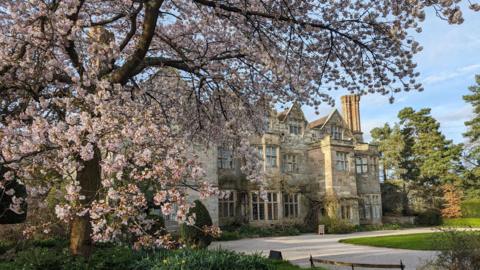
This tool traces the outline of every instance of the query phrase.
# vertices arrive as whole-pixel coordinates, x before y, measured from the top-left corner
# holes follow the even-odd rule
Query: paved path
[[[435,256],[435,252],[429,251],[418,251],[398,249],[382,248],[345,244],[337,242],[341,239],[370,236],[378,236],[430,232],[434,232],[436,229],[428,228],[415,228],[417,229],[394,230],[355,233],[343,235],[328,235],[322,236],[314,234],[306,234],[298,236],[259,238],[220,242],[214,242],[209,248],[222,248],[251,254],[254,253],[261,253],[267,257],[270,249],[281,251],[284,259],[288,260],[297,265],[308,267],[310,254],[314,257],[339,261],[350,262],[398,264],[399,264],[401,259],[406,266],[408,270],[416,269]],[[328,266],[329,269],[352,269],[349,267]]]

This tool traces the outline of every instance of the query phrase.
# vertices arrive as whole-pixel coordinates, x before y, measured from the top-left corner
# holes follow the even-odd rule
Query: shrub
[[[12,181],[7,181],[4,188],[0,188],[0,224],[15,224],[22,223],[26,220],[27,214],[27,205],[26,201],[27,193],[25,185],[21,184],[16,180]],[[20,205],[23,212],[18,214],[8,209],[10,205],[14,196],[20,198],[24,200]],[[9,195],[5,192],[11,189],[15,190],[13,195]],[[5,170],[0,167],[0,170],[2,177]]]
[[[18,269],[29,270],[45,269],[60,270],[109,270],[113,269],[132,270],[182,270],[186,269],[205,270],[213,269],[218,270],[244,269],[259,270],[296,270],[301,268],[293,266],[286,262],[280,261],[273,261],[258,255],[246,255],[224,250],[194,250],[190,249],[170,250],[161,249],[153,251],[135,251],[127,247],[119,246],[100,246],[95,248],[91,257],[87,259],[72,256],[65,247],[59,247],[56,243],[61,243],[53,240],[54,246],[50,248],[44,247],[37,247],[32,243],[27,244],[28,248],[18,252],[14,261],[0,261],[0,269],[5,270],[14,270]],[[44,242],[39,245],[51,245]]]
[[[165,251],[159,254],[157,252],[155,255],[148,257],[137,263],[136,268],[141,269],[177,270],[185,269],[206,270],[212,269],[219,270],[244,269],[273,270],[275,269],[273,266],[271,261],[258,255],[252,255],[248,256],[230,251],[222,250],[208,251],[210,250],[197,250],[183,249],[171,252]]]
[[[336,218],[324,217],[319,223],[325,225],[325,229],[326,233],[333,234],[339,234],[355,232],[356,230],[356,226],[345,220],[340,219]]]
[[[204,205],[198,200],[195,201],[195,206],[191,209],[189,214],[196,214],[196,220],[194,226],[189,226],[184,223],[180,227],[180,237],[181,241],[189,247],[194,248],[205,248],[209,246],[212,241],[212,237],[204,232],[203,232],[202,228],[205,226],[212,226],[212,220],[208,211]]]
[[[440,210],[432,208],[433,209],[428,209],[421,213],[416,216],[415,220],[415,224],[423,226],[434,226],[441,225],[442,223],[442,218]]]
[[[478,199],[471,199],[473,200],[468,200],[461,203],[462,217],[475,217],[480,218],[480,200]]]
[[[148,233],[152,234],[158,231],[164,231],[165,229],[165,221],[162,215],[159,214],[159,215],[150,214],[146,217],[155,221],[155,222],[152,226],[148,232]]]
[[[443,247],[433,262],[429,263],[425,269],[432,269],[455,270],[476,270],[480,269],[480,232],[469,232],[453,230],[449,229],[450,230],[444,230],[443,233],[439,233],[435,241],[437,245]]]
[[[279,236],[292,236],[299,235],[303,233],[309,233],[314,231],[308,229],[306,226],[299,224],[289,223],[287,224],[283,224],[271,226],[261,227],[252,226],[248,225],[228,226],[222,227],[222,232],[221,236],[217,240],[221,241],[225,241],[236,240],[246,238],[266,237]]]

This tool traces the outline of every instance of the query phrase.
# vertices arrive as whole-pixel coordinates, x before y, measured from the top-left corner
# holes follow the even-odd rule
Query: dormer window
[[[342,140],[343,138],[343,131],[341,127],[337,126],[332,126],[331,129],[331,134],[333,139],[338,140]]]
[[[299,135],[302,133],[302,124],[299,122],[290,122],[289,125],[289,132],[290,134]]]

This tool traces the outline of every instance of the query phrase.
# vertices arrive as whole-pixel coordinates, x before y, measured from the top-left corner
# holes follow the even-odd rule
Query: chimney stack
[[[347,95],[341,97],[342,106],[343,112],[343,117],[346,122],[348,127],[359,142],[363,142],[363,134],[361,130],[360,119],[360,107],[359,109],[360,101],[360,95]]]

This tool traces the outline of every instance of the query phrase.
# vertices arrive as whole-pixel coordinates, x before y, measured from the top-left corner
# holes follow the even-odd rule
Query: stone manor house
[[[247,223],[254,225],[270,225],[280,223],[302,223],[308,211],[316,211],[319,218],[326,216],[347,220],[354,224],[380,224],[382,219],[381,194],[379,181],[378,152],[375,145],[364,142],[361,129],[359,108],[360,96],[351,95],[341,97],[343,111],[341,113],[335,109],[328,115],[311,122],[307,121],[300,106],[295,103],[290,109],[281,112],[271,111],[267,118],[268,130],[263,136],[251,139],[251,144],[258,146],[258,152],[263,161],[263,168],[267,183],[267,199],[263,200],[257,193],[258,187],[247,181],[240,171],[240,162],[232,158],[232,151],[227,148],[218,147],[200,155],[207,173],[207,178],[212,179],[223,190],[231,191],[230,196],[223,199],[211,198],[204,201],[215,223],[221,225]]]

